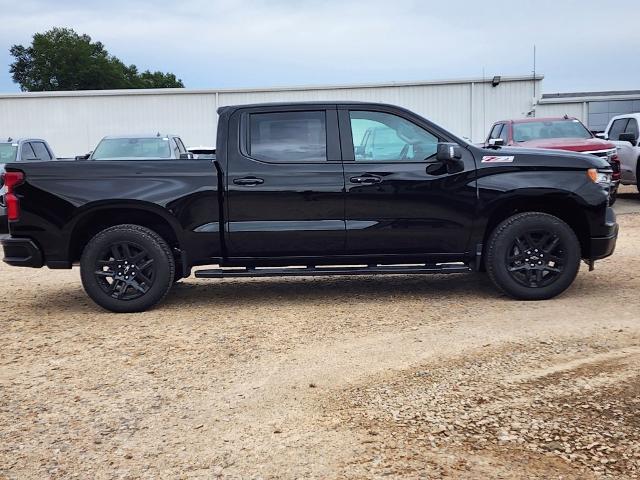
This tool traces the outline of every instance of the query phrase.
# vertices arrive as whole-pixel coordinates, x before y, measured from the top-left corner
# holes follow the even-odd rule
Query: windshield
[[[91,158],[95,160],[120,159],[149,159],[170,158],[169,138],[165,137],[153,137],[151,138],[115,138],[103,139],[96,148]]]
[[[18,148],[17,144],[7,143],[0,143],[0,163],[8,163],[13,162],[16,160]]]
[[[532,122],[518,123],[513,124],[513,133],[514,141],[519,142],[523,142],[531,140],[563,138],[578,138],[585,139],[592,138],[592,134],[580,121],[573,119],[559,120]]]

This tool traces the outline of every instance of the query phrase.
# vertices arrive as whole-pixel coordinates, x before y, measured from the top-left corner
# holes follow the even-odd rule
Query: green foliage
[[[13,45],[9,51],[15,59],[10,68],[13,80],[19,85],[22,91],[91,90],[141,88],[183,88],[184,84],[171,73],[145,71],[140,73],[135,65],[126,66],[122,61],[108,53],[101,42],[93,42],[87,34],[80,35],[70,28],[55,28],[44,33],[34,34],[31,46]]]

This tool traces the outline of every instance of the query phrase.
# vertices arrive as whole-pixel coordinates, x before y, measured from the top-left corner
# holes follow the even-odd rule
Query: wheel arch
[[[71,262],[75,262],[79,260],[85,245],[95,234],[109,227],[121,224],[134,224],[146,227],[154,231],[164,239],[172,249],[180,249],[183,242],[180,226],[175,218],[167,214],[164,208],[145,202],[124,202],[93,205],[88,206],[67,226],[68,244],[68,257]]]
[[[519,213],[530,212],[538,212],[550,214],[564,221],[575,233],[579,241],[583,258],[587,257],[590,247],[590,228],[588,219],[583,207],[574,199],[568,196],[541,198],[523,197],[509,198],[495,206],[489,213],[487,222],[482,235],[482,244],[486,250],[488,238],[497,226],[506,219]],[[483,259],[486,253],[483,249]]]

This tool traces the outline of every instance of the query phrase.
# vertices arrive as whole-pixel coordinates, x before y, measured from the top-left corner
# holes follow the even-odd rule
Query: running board
[[[354,275],[369,275],[392,274],[400,275],[411,274],[433,274],[466,273],[473,271],[469,266],[459,264],[452,264],[410,265],[406,266],[396,265],[379,265],[346,267],[313,267],[299,268],[295,267],[277,268],[258,267],[254,268],[225,268],[207,269],[195,271],[195,278],[227,278],[250,277],[273,277],[306,276]]]

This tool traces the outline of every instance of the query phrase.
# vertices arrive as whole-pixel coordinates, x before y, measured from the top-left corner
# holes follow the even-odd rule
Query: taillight
[[[613,171],[613,180],[620,180],[621,174],[621,168],[619,156],[616,154],[614,154],[610,157],[611,161],[610,161]]]
[[[14,221],[19,219],[20,215],[20,207],[19,200],[14,191],[15,187],[23,183],[24,179],[24,174],[21,172],[5,172],[2,176],[5,189],[6,189],[5,196],[5,205],[7,213],[7,217],[9,221]]]

